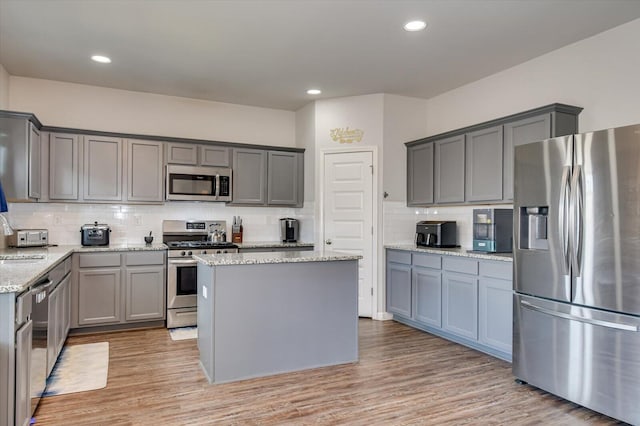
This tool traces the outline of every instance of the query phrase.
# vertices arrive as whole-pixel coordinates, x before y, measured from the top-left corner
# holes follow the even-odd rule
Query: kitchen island
[[[354,362],[358,361],[358,261],[362,256],[319,251],[293,251],[285,252],[196,255],[192,256],[198,261],[198,279],[197,314],[200,363],[210,383],[222,383],[318,367]]]

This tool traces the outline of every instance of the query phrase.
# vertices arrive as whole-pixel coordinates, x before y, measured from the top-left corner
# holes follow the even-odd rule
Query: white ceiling
[[[249,105],[295,110],[314,99],[387,92],[426,99],[640,17],[640,1],[632,0],[288,0],[0,0],[0,62],[11,75],[39,78]],[[406,21],[418,18],[428,21],[427,31],[407,34],[401,27]],[[97,53],[111,56],[113,64],[102,65],[91,62],[89,56]],[[311,87],[323,89],[322,96],[314,98],[304,92]]]

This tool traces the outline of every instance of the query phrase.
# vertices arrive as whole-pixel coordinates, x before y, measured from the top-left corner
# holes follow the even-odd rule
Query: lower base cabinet
[[[131,252],[82,253],[74,254],[73,269],[74,280],[73,285],[71,327],[76,328],[113,325],[146,321],[164,320],[166,316],[166,251],[137,251]]]
[[[491,260],[399,250],[387,249],[386,274],[387,311],[393,314],[394,320],[468,346],[511,362],[512,340],[512,262]]]

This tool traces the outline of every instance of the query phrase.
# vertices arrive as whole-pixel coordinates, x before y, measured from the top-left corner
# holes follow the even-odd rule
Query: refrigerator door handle
[[[583,202],[582,177],[582,166],[575,165],[571,185],[572,190],[571,195],[570,207],[571,213],[570,235],[571,241],[572,264],[575,276],[579,279],[581,275],[582,242],[583,232],[582,228],[583,220]]]
[[[569,251],[569,222],[568,224],[570,213],[570,195],[571,197],[569,181],[570,181],[571,166],[564,166],[561,181],[558,224],[559,231],[562,241],[563,267],[563,274],[569,276],[570,272],[571,257]]]
[[[637,332],[639,331],[638,326],[627,324],[582,317],[553,310],[537,306],[525,300],[521,300],[520,303],[522,307],[535,311],[553,316],[585,323],[619,330]]]

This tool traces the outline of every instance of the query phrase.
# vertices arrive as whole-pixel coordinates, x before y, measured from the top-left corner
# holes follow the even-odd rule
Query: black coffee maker
[[[292,218],[280,218],[280,226],[281,242],[297,242],[299,235],[299,220]]]
[[[457,247],[456,222],[454,221],[421,221],[417,223],[416,228],[415,242],[417,246],[444,248],[450,248]]]

